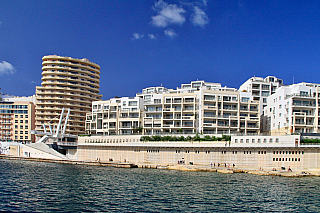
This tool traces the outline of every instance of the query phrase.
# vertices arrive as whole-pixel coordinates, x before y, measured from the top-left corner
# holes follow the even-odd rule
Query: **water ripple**
[[[0,193],[1,200],[0,205],[1,211],[18,212],[153,212],[278,212],[320,212],[320,179],[316,177],[296,178],[288,178],[242,174],[228,174],[197,172],[188,172],[164,170],[136,169],[127,169],[103,167],[95,167],[80,165],[70,165],[36,162],[0,160],[0,182],[1,186]]]

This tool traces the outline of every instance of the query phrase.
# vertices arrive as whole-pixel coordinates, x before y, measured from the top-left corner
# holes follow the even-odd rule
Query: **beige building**
[[[35,142],[34,135],[31,135],[29,132],[35,128],[35,106],[32,102],[24,101],[19,101],[11,102],[0,102],[0,141],[17,142],[24,143]]]
[[[66,133],[76,135],[85,133],[85,125],[86,113],[91,112],[92,102],[99,100],[103,97],[99,93],[100,66],[86,59],[76,59],[69,57],[63,57],[55,55],[49,55],[42,58],[43,62],[42,63],[42,86],[36,86],[36,130],[43,130],[43,125],[49,123],[52,125],[58,124],[62,108],[70,109],[70,115]]]

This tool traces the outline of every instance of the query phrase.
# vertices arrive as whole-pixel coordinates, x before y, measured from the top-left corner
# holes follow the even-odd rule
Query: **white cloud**
[[[151,40],[155,40],[156,39],[155,35],[151,34],[148,34],[148,35]]]
[[[9,63],[5,61],[1,61],[3,62],[0,62],[0,75],[7,74],[14,74],[16,71],[16,69]]]
[[[173,31],[175,30],[172,29],[166,29],[168,30],[164,30],[164,34],[169,37],[172,38],[178,35]]]
[[[143,35],[145,34],[133,33],[133,37],[132,40],[136,40],[141,39],[145,36]]]
[[[175,4],[168,4],[162,0],[160,0],[155,4],[154,9],[157,11],[158,15],[152,17],[152,22],[151,22],[154,26],[161,27],[165,27],[171,24],[180,24],[180,25],[184,23],[186,19],[185,18],[183,15],[186,11],[182,8],[178,6]]]
[[[207,0],[203,0],[202,3],[203,1],[204,6],[207,6]]]
[[[35,81],[31,81],[30,84],[37,84],[37,82]]]
[[[206,13],[197,6],[194,7],[194,12],[192,16],[191,21],[195,26],[199,26],[202,27],[207,24],[208,24],[209,20],[209,19]]]

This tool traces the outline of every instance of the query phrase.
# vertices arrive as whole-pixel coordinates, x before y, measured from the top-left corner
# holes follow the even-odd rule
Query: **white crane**
[[[50,132],[47,132],[46,124],[43,124],[43,127],[44,131],[42,132],[34,130],[31,131],[31,134],[43,135],[40,140],[39,140],[35,143],[41,143],[41,142],[45,143],[49,138],[54,139],[52,140],[56,142],[60,139],[64,138],[68,120],[69,118],[70,113],[70,109],[69,108],[66,115],[64,115],[64,113],[65,109],[63,108],[60,116],[58,125],[54,125],[53,127],[50,123],[51,122],[50,120],[47,124],[49,128]]]

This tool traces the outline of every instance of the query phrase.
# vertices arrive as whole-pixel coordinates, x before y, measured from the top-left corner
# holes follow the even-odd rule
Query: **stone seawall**
[[[78,165],[101,166],[106,166],[120,168],[135,168],[158,169],[163,169],[184,171],[197,172],[215,172],[227,174],[240,173],[244,173],[256,175],[266,175],[286,177],[297,177],[316,176],[320,177],[320,169],[307,170],[291,171],[273,171],[269,169],[265,170],[254,170],[246,168],[237,168],[215,167],[199,165],[165,165],[144,163],[134,164],[130,163],[110,162],[88,161],[66,160],[56,160],[40,158],[15,157],[14,156],[0,155],[0,159],[16,160],[31,161],[43,162],[54,163],[71,164]]]

